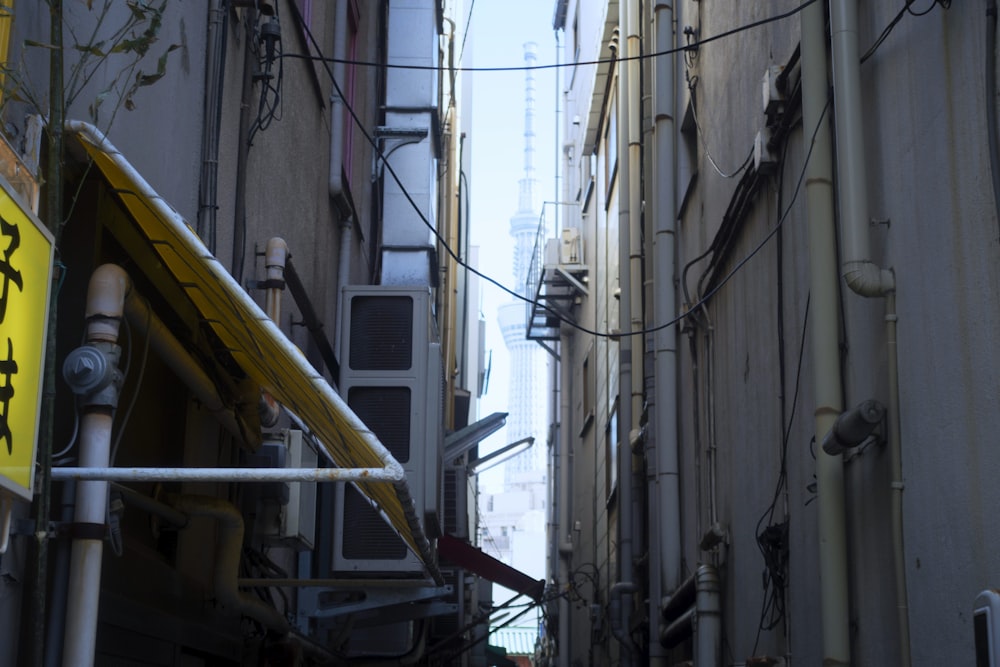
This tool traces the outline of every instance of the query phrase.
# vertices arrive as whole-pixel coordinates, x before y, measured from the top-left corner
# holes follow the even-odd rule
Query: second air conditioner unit
[[[440,476],[443,436],[442,432],[443,376],[441,354],[431,310],[432,301],[429,288],[358,286],[345,288],[341,318],[342,336],[340,391],[348,406],[372,431],[404,469],[416,515],[426,534],[436,535],[440,512]],[[332,565],[333,572],[367,577],[416,575],[424,571],[421,563],[360,491],[352,485],[337,486]]]

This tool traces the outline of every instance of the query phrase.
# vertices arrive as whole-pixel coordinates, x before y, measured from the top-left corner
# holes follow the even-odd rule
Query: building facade
[[[54,259],[30,260],[53,273],[50,301],[16,314],[49,322],[48,370],[5,365],[14,412],[38,423],[37,461],[0,460],[3,542],[0,557],[0,664],[319,665],[397,661],[485,666],[491,569],[475,565],[475,488],[469,476],[482,368],[476,283],[459,267],[473,258],[460,186],[463,88],[450,56],[469,16],[462,3],[425,0],[316,2],[308,0],[121,3],[8,3],[0,20],[6,57],[3,94],[6,180],[23,189],[3,199],[47,221]],[[5,284],[22,293],[20,223],[9,223],[4,212]],[[45,389],[33,408],[17,373],[38,375]],[[16,431],[17,454],[34,440]],[[14,318],[2,318],[2,335],[12,335]]]
[[[994,664],[985,649],[994,636],[997,537],[989,518],[1000,497],[982,476],[997,465],[997,452],[986,445],[997,422],[996,354],[989,335],[998,321],[997,207],[995,21],[994,3],[735,2],[556,1],[554,26],[564,34],[564,199],[574,203],[530,278],[543,285],[527,333],[559,347],[561,384],[553,572],[562,596],[551,602],[545,659],[553,665],[668,664]]]

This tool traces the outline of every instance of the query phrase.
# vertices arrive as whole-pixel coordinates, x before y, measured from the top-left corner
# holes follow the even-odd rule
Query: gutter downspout
[[[148,303],[141,298],[136,290],[131,290],[125,300],[124,313],[134,331],[138,331],[149,338],[151,347],[194,395],[204,409],[213,414],[223,427],[240,442],[245,438],[232,412],[224,404],[213,381],[201,367],[196,363],[182,343],[173,335],[159,317],[152,312]]]
[[[447,38],[451,76],[446,79],[451,87],[442,142],[445,155],[444,175],[445,183],[439,192],[442,199],[443,219],[446,227],[443,231],[449,247],[461,252],[459,244],[459,231],[460,217],[458,192],[460,163],[459,152],[460,118],[455,102],[454,37],[454,23],[449,21],[451,28]],[[455,427],[455,394],[457,369],[456,340],[456,315],[458,295],[458,266],[449,253],[442,251],[440,255],[443,275],[441,319],[442,325],[441,342],[445,388],[443,412],[445,428],[452,431]]]
[[[820,442],[842,411],[842,388],[839,364],[838,283],[833,277],[837,274],[836,240],[834,220],[832,153],[830,123],[826,110],[828,95],[825,14],[822,3],[813,3],[801,12],[801,51],[803,126],[806,133],[816,128],[811,145],[804,146],[808,163],[806,169],[806,190],[810,261],[811,335],[814,374],[816,442]],[[824,665],[831,667],[850,664],[850,645],[847,588],[848,584],[847,565],[843,467],[841,458],[830,456],[819,447],[816,454],[817,504],[819,517],[821,608]]]
[[[869,210],[861,101],[860,60],[858,41],[858,0],[830,0],[830,12],[837,137],[839,207],[842,216],[843,252],[843,273],[846,283],[856,294],[866,297],[885,297],[889,401],[889,454],[892,479],[890,484],[891,502],[891,520],[900,665],[909,667],[911,661],[902,518],[902,477],[896,334],[897,322],[895,293],[896,287],[893,271],[879,267],[872,261],[868,228]]]
[[[253,73],[256,66],[256,58],[249,43],[245,43],[241,90],[240,107],[237,141],[236,179],[234,197],[234,228],[233,232],[231,274],[238,284],[242,284],[245,260],[245,252],[247,217],[246,191],[249,150],[250,112],[255,106],[252,100],[253,84]],[[256,22],[257,14],[256,5],[245,9],[243,19],[249,26]]]
[[[571,348],[570,334],[562,333],[559,344],[560,358],[558,363],[561,377],[558,482],[558,589],[560,593],[569,590],[573,550],[570,504],[572,471],[571,458],[572,436],[569,426],[572,422],[572,397],[569,390],[572,386],[572,367],[568,358]],[[558,603],[558,616],[559,620],[558,639],[557,667],[570,667],[571,626],[571,606],[567,595],[560,595]]]
[[[331,129],[329,167],[329,195],[335,204],[344,198],[344,187],[342,166],[345,152],[344,139],[344,101],[335,89],[330,97],[331,107]],[[347,0],[336,0],[334,11],[334,34],[332,76],[340,90],[344,90],[346,65],[348,34]],[[343,288],[350,283],[351,249],[353,242],[353,215],[345,215],[341,221],[341,232],[338,269],[337,296],[337,313],[341,313]],[[334,348],[341,356],[341,327],[336,327]],[[333,378],[334,382],[339,382],[341,378]]]
[[[228,15],[222,0],[212,0],[208,13],[208,25],[203,137],[202,142],[202,157],[197,231],[212,255],[216,254],[216,223],[218,203],[218,159],[222,106],[222,85],[224,80]]]
[[[722,629],[720,579],[715,567],[708,564],[701,564],[696,571],[696,593],[694,629],[695,643],[695,664],[699,667],[722,667]]]
[[[280,328],[281,312],[281,297],[285,285],[284,276],[285,266],[288,256],[288,245],[281,237],[273,237],[266,242],[265,257],[266,278],[265,305],[265,312],[272,321]],[[281,412],[280,407],[274,398],[268,391],[261,391],[261,398],[258,406],[262,428],[274,427],[278,422]]]
[[[675,100],[674,57],[653,59],[653,112],[654,132],[653,181],[656,185],[654,197],[654,329],[655,400],[653,420],[655,435],[655,481],[649,491],[649,503],[656,511],[649,510],[650,535],[659,538],[651,543],[651,588],[649,592],[650,642],[650,659],[665,660],[665,653],[658,640],[661,615],[660,602],[666,592],[675,590],[680,585],[681,535],[678,439],[677,430],[677,327],[662,327],[674,316],[677,307],[674,284],[676,235],[675,151]],[[672,49],[674,42],[673,1],[657,1],[653,7],[654,52],[660,53]]]
[[[343,195],[344,185],[342,175],[342,165],[345,151],[344,144],[344,101],[335,89],[330,98],[331,106],[331,129],[329,167],[329,181],[328,186],[331,199],[337,202]],[[345,90],[345,80],[348,34],[348,10],[347,0],[336,0],[334,12],[334,34],[332,76],[340,90]]]
[[[227,501],[217,497],[185,494],[167,496],[170,506],[189,517],[208,517],[218,522],[219,530],[216,542],[213,582],[214,595],[222,605],[258,621],[268,628],[286,635],[290,629],[288,622],[280,612],[252,594],[238,591],[239,566],[243,544],[244,528],[243,517],[237,508]]]
[[[622,592],[632,593],[635,589],[633,574],[632,485],[633,459],[630,443],[633,420],[633,402],[631,398],[633,367],[633,347],[639,343],[627,335],[619,338],[619,384],[618,485],[618,555],[619,581],[612,587],[610,597],[612,631],[622,648],[621,664],[630,667],[635,664],[634,648],[623,628],[629,629],[632,609],[631,596],[627,604],[621,604],[620,597]],[[630,108],[629,99],[629,77],[622,70],[623,62],[618,62],[618,116],[620,125],[618,146],[619,256],[619,278],[620,296],[619,327],[624,332],[631,331],[632,323],[631,303],[630,230],[632,224],[630,186],[632,176],[631,169],[629,131]],[[627,32],[629,7],[636,0],[626,0],[619,3],[619,23]],[[626,43],[625,58],[629,55]]]
[[[628,117],[626,125],[628,140],[629,179],[627,186],[629,201],[629,258],[630,288],[627,293],[630,301],[628,331],[640,331],[644,329],[643,295],[644,285],[642,267],[643,210],[642,109],[640,57],[642,50],[640,36],[640,0],[627,0],[626,42],[628,89]],[[647,553],[643,501],[644,482],[641,443],[643,438],[640,423],[644,408],[645,335],[631,336],[631,416],[628,439],[621,444],[627,443],[629,452],[632,456],[632,476],[626,479],[631,485],[632,552],[638,558],[645,558]],[[637,663],[641,660],[638,650],[632,659]]]
[[[66,358],[64,372],[67,382],[82,399],[79,455],[81,465],[106,468],[109,464],[113,418],[123,378],[117,367],[121,351],[117,343],[126,295],[132,286],[126,272],[116,265],[106,264],[95,269],[89,282],[86,309],[87,343]],[[107,512],[108,483],[104,481],[78,482],[73,532],[63,664],[72,667],[94,665],[101,582],[101,571]]]

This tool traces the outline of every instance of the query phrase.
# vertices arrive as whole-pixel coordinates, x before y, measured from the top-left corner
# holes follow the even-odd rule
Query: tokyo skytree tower
[[[506,430],[508,443],[530,436],[535,438],[534,447],[508,461],[505,468],[505,482],[516,481],[522,472],[544,470],[549,401],[547,364],[548,360],[545,352],[536,342],[526,339],[526,304],[518,299],[498,308],[498,318],[510,359],[509,376],[508,417]],[[526,69],[524,149],[524,174],[519,183],[518,211],[510,218],[510,234],[514,238],[513,273],[518,293],[529,298],[535,296],[526,294],[525,282],[534,247],[539,221],[540,208],[537,193],[534,163],[534,125],[535,82],[533,70]],[[536,63],[537,44],[528,42],[524,47],[525,66],[530,68]]]

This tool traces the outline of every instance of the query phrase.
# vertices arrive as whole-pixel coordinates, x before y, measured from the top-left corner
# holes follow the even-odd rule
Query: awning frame
[[[151,187],[100,130],[87,122],[70,120],[64,125],[68,134],[76,138],[113,189],[127,213],[200,314],[232,352],[243,356],[235,362],[262,387],[304,422],[330,461],[339,468],[324,469],[324,474],[343,477],[337,481],[352,481],[366,495],[420,560],[436,583],[444,583],[430,544],[418,518],[402,466],[316,370],[211,253],[184,220]],[[217,309],[221,302],[234,321],[222,320],[215,311],[206,311],[206,302]],[[53,470],[54,476],[93,474],[69,469],[64,473]],[[120,474],[113,469],[105,469],[102,474]],[[360,479],[345,479],[354,474]]]

